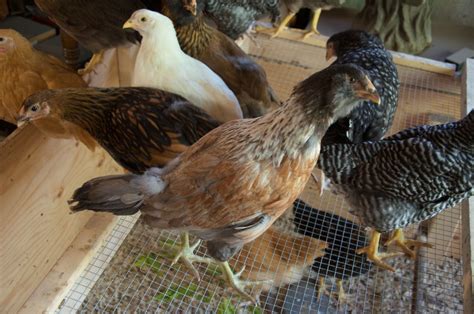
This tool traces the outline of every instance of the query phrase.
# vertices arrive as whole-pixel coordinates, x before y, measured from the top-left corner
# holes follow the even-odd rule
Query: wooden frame
[[[90,212],[71,215],[67,205],[67,201],[75,189],[87,180],[96,176],[123,172],[121,168],[99,147],[95,153],[90,152],[85,146],[74,140],[49,138],[42,134],[35,126],[30,124],[18,129],[0,144],[0,245],[1,249],[0,260],[0,307],[3,312],[17,312],[41,282],[79,233],[92,215]]]
[[[474,233],[474,196],[462,203],[462,243],[464,276],[463,280],[464,288],[464,313],[473,313],[474,311],[474,258],[474,237],[472,236]],[[462,84],[462,99],[463,113],[464,115],[474,109],[474,59],[467,59],[463,73]]]

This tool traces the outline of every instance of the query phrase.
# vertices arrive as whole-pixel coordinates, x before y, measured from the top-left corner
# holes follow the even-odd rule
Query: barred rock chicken
[[[421,126],[402,131],[379,142],[368,142],[355,145],[339,144],[323,146],[318,165],[335,186],[337,191],[342,192],[350,204],[355,215],[359,216],[363,224],[373,228],[373,235],[369,246],[357,251],[367,253],[369,259],[379,266],[391,270],[395,270],[381,259],[388,255],[378,252],[380,233],[397,230],[387,244],[394,243],[411,257],[415,255],[410,246],[426,245],[425,243],[404,239],[402,229],[410,225],[433,217],[445,209],[453,206],[468,197],[474,195],[474,114],[473,110],[465,118],[457,122],[432,126]]]
[[[60,128],[71,129],[81,141],[83,132],[91,136],[114,158],[116,162],[129,171],[138,174],[152,167],[163,167],[206,133],[218,126],[218,123],[203,111],[191,104],[181,97],[167,92],[149,88],[138,88],[125,87],[121,88],[77,88],[50,90],[39,92],[28,98],[21,109],[18,120],[20,124],[30,121],[46,120]]]
[[[247,55],[229,38],[222,33],[206,24],[202,15],[204,4],[203,0],[198,0],[192,5],[189,0],[183,0],[177,1],[163,0],[163,12],[173,20],[181,48],[189,55],[203,62],[221,77],[238,98],[244,117],[258,117],[279,107],[280,103],[270,85],[263,69]]]
[[[153,167],[142,175],[129,174],[94,178],[75,191],[69,203],[73,211],[89,210],[113,213],[117,215],[133,213],[140,210],[146,221],[154,228],[186,231],[207,242],[208,253],[220,266],[227,282],[242,295],[254,301],[244,290],[245,286],[255,283],[243,282],[229,267],[228,260],[247,243],[257,239],[288,208],[304,188],[319,155],[320,141],[331,121],[346,114],[363,98],[377,100],[379,96],[363,70],[355,65],[342,65],[333,67],[314,74],[296,86],[289,100],[280,108],[259,118],[234,120],[220,126],[207,134],[162,169]],[[186,258],[195,254],[189,250],[183,250],[180,258]]]
[[[311,22],[311,27],[310,31],[306,33],[302,38],[305,39],[313,34],[320,34],[317,27],[322,10],[329,10],[334,8],[339,7],[344,4],[345,0],[281,0],[287,8],[288,12],[287,16],[283,19],[273,35],[272,34],[272,38],[277,37],[283,30],[300,9],[305,8],[310,8],[313,12],[313,16]]]
[[[138,42],[139,38],[136,33],[123,31],[122,25],[130,16],[135,11],[143,8],[158,9],[159,0],[108,0],[94,1],[72,0],[35,0],[36,5],[44,12],[59,26],[83,46],[94,53],[93,57],[90,61],[84,73],[90,72],[96,64],[101,63],[103,50],[115,47],[127,45]]]
[[[201,108],[220,122],[225,122],[243,117],[237,98],[220,77],[203,63],[187,55],[181,50],[172,21],[167,17],[159,13],[143,9],[134,12],[130,19],[124,24],[123,28],[132,28],[138,31],[143,37],[136,61],[132,81],[132,86],[144,86],[157,88],[180,95],[195,105]]]
[[[338,120],[331,126],[323,140],[322,145],[338,143],[352,143],[356,144],[365,141],[373,141],[380,140],[391,126],[398,103],[399,88],[400,84],[396,67],[393,62],[391,54],[385,49],[381,41],[376,37],[364,31],[351,30],[332,35],[327,42],[326,60],[334,56],[338,59],[332,64],[342,64],[351,63],[359,65],[367,71],[381,97],[381,102],[380,106],[373,106],[367,101],[353,110],[348,116]]]
[[[315,260],[311,268],[320,275],[318,294],[320,297],[326,291],[325,278],[330,277],[335,277],[338,290],[337,297],[342,303],[346,299],[344,290],[342,284],[343,280],[359,276],[366,273],[370,270],[372,263],[369,262],[366,255],[360,255],[356,253],[356,249],[366,245],[368,241],[362,227],[340,216],[311,207],[298,198],[294,203],[293,207],[294,217],[294,222],[297,232],[327,242],[328,246],[326,250],[326,254],[322,257]]]
[[[242,273],[243,278],[255,281],[268,281],[260,287],[260,291],[266,291],[297,282],[305,275],[305,270],[311,266],[314,260],[324,255],[324,249],[328,246],[326,242],[307,236],[303,236],[296,233],[289,233],[281,230],[273,225],[254,241],[245,245],[242,250],[230,263],[233,269],[244,269]],[[250,260],[253,264],[246,268],[246,264]]]
[[[0,119],[7,121],[15,124],[17,113],[23,102],[28,96],[37,91],[50,88],[73,87],[79,87],[87,85],[76,73],[60,60],[37,50],[32,47],[29,41],[17,32],[11,29],[0,29]]]
[[[238,39],[243,34],[244,34],[255,21],[269,15],[274,23],[280,14],[279,7],[279,0],[204,0],[205,4],[205,14],[215,22],[219,30],[234,40]]]

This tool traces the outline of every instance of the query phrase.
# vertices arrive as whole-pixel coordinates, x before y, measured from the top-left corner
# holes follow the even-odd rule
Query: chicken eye
[[[139,20],[141,20],[141,22],[146,22],[146,17],[143,17]]]
[[[4,40],[4,38],[2,37],[0,37],[0,42],[3,42]]]
[[[31,107],[30,111],[31,110],[33,112],[35,112],[39,110],[39,105],[35,104]]]
[[[350,77],[350,81],[351,83],[355,83],[356,81],[357,80],[353,77]]]

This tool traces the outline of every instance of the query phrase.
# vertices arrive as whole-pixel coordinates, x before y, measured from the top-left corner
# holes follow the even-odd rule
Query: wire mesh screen
[[[462,274],[460,234],[460,207],[449,209],[427,222],[408,228],[406,236],[429,241],[435,247],[418,249],[416,261],[402,256],[388,261],[397,270],[393,273],[381,270],[370,263],[362,256],[355,254],[355,249],[367,244],[367,233],[348,212],[348,207],[343,198],[326,191],[320,198],[311,180],[303,194],[275,225],[276,236],[265,237],[247,246],[230,262],[235,271],[245,266],[243,277],[250,279],[274,279],[274,285],[252,286],[251,293],[259,296],[260,304],[256,306],[248,303],[226,287],[219,275],[219,269],[199,263],[200,282],[180,263],[170,265],[178,236],[174,233],[152,229],[135,217],[121,218],[100,252],[92,261],[61,305],[58,311],[65,312],[76,310],[87,312],[207,312],[229,313],[244,312],[367,312],[445,312],[462,311]],[[398,67],[401,83],[399,107],[390,134],[414,125],[442,123],[460,118],[460,79],[404,67]],[[282,100],[286,99],[295,84],[316,71],[327,66],[324,49],[282,39],[269,40],[265,35],[258,35],[250,50],[250,55],[265,68],[271,84]],[[205,255],[205,248],[202,244],[197,251],[199,255]],[[311,241],[301,241],[303,235],[310,237]],[[326,243],[326,250],[322,251],[321,243]]]

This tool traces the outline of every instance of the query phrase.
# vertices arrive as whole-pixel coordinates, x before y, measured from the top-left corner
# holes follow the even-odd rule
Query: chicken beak
[[[134,28],[134,24],[132,20],[127,20],[123,25],[122,29],[123,27],[123,29],[132,28],[132,29]]]
[[[30,121],[30,118],[28,117],[23,116],[19,116],[17,119],[16,123],[18,128]]]
[[[326,61],[329,61],[331,58],[336,56],[335,53],[333,46],[330,44],[329,44],[326,49]]]
[[[356,91],[356,94],[358,98],[369,100],[376,104],[376,105],[380,105],[381,101],[380,97],[375,87],[368,77],[366,75],[367,84],[365,88],[366,89],[360,89]]]

